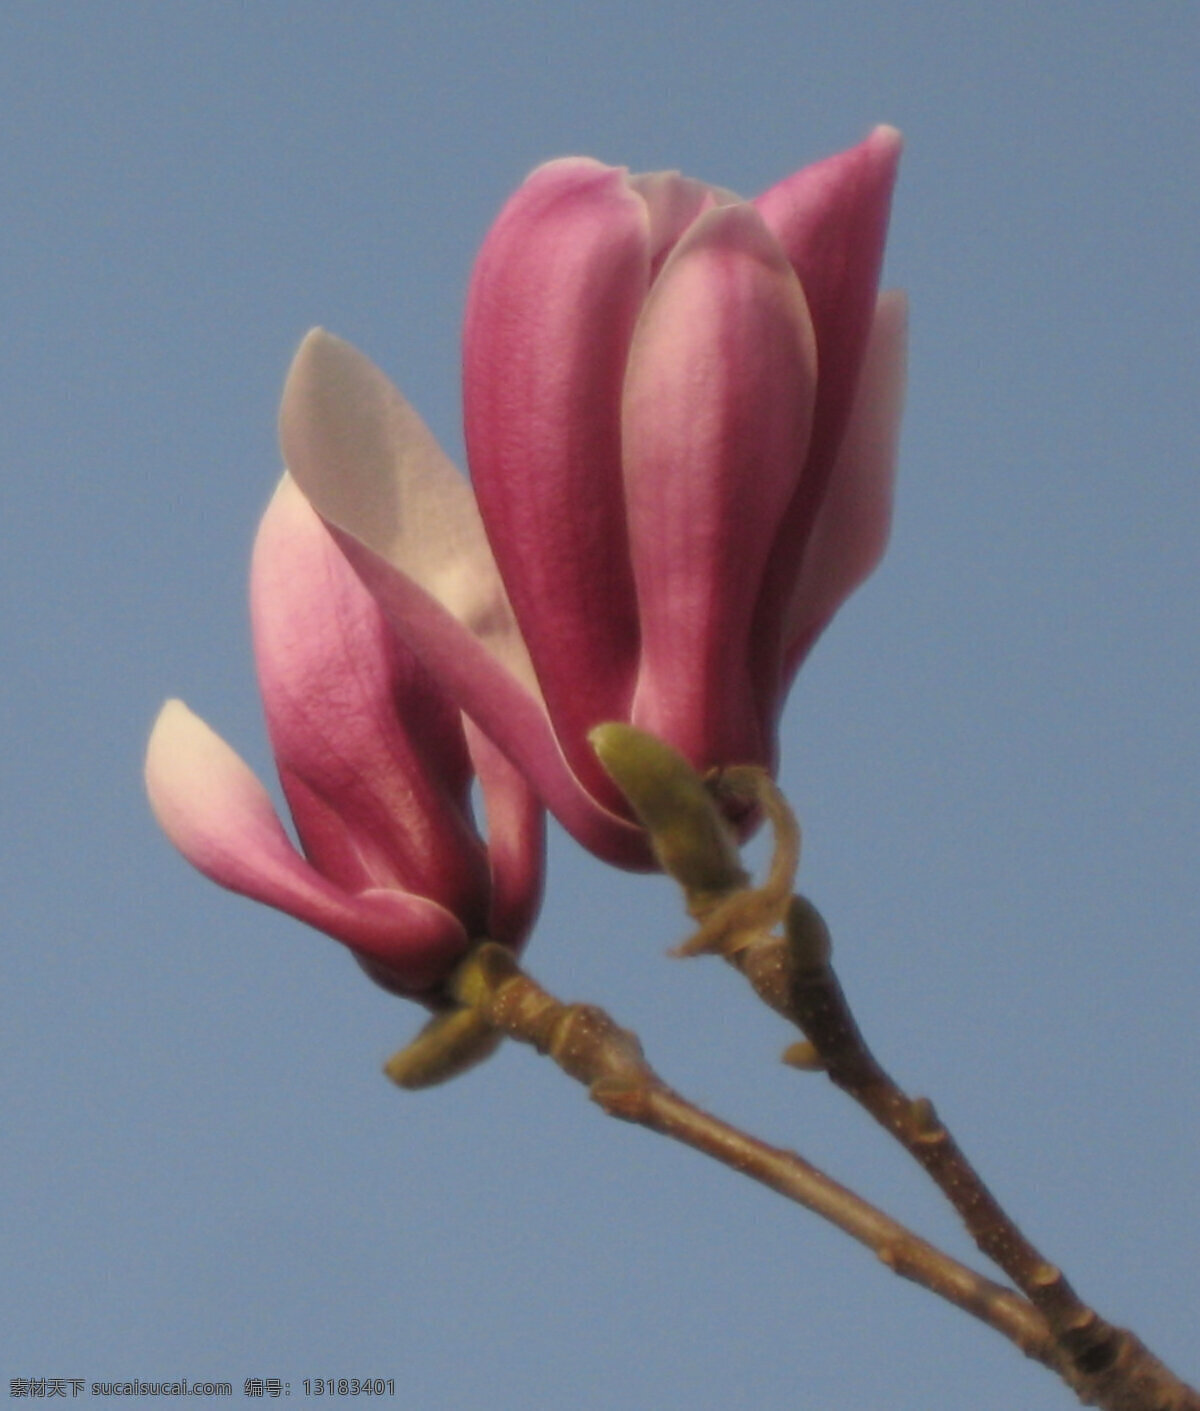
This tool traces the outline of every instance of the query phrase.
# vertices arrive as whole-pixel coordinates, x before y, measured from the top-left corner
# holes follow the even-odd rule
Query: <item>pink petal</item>
[[[632,722],[664,738],[699,766],[762,760],[765,748],[749,672],[749,639],[762,571],[807,451],[816,375],[815,345],[803,294],[790,266],[753,206],[742,203],[713,209],[692,226],[665,265],[647,301],[632,348],[625,399],[625,460],[631,544],[642,625],[642,660]]]
[[[479,641],[441,605],[359,539],[333,524],[329,525],[340,548],[397,633],[408,643],[438,684],[480,728],[526,778],[541,802],[586,849],[617,866],[648,870],[655,866],[643,831],[635,825],[604,808],[582,786],[566,764],[541,701],[500,666]]]
[[[821,377],[814,433],[814,455],[834,451],[852,406],[860,363],[872,322],[894,184],[901,151],[901,136],[894,128],[880,126],[857,146],[806,168],[767,191],[754,203],[782,246],[803,287],[816,334]]]
[[[804,290],[816,333],[820,379],[808,463],[781,526],[776,549],[769,562],[759,609],[757,630],[762,694],[769,696],[778,677],[781,647],[780,630],[797,582],[796,546],[805,543],[821,503],[854,400],[861,362],[872,320],[901,142],[895,129],[880,126],[860,145],[801,171],[758,197],[755,204],[785,250]]]
[[[465,720],[468,745],[480,783],[487,828],[487,853],[491,868],[491,903],[486,935],[499,942],[519,950],[532,927],[541,901],[544,867],[544,815],[541,807],[522,775],[470,720]]]
[[[368,360],[341,341],[317,331],[307,337],[297,354],[284,393],[281,428],[285,458],[300,489],[333,532],[338,545],[395,630],[444,690],[526,776],[542,801],[586,847],[619,866],[650,867],[653,863],[642,831],[596,802],[569,769],[560,751],[494,565],[470,491],[397,391]]]
[[[805,552],[802,571],[788,615],[786,675],[789,679],[841,604],[874,569],[884,553],[890,529],[898,441],[905,386],[906,299],[901,291],[889,291],[880,296],[855,402],[830,481]]]
[[[649,224],[645,203],[631,190],[622,170],[571,157],[537,169],[511,198],[490,231],[473,269],[464,330],[464,410],[468,461],[481,513],[555,727],[572,769],[602,798],[616,799],[585,738],[594,724],[627,714],[636,666],[637,624],[633,584],[625,545],[620,436],[621,387],[632,328],[650,279]]]
[[[395,890],[373,890],[355,896],[330,883],[301,858],[288,839],[264,789],[238,755],[179,700],[164,704],[151,735],[146,758],[146,783],[152,809],[168,837],[192,864],[218,884],[278,909],[334,937],[359,954],[382,965],[412,991],[424,990],[441,978],[465,948],[467,938],[455,918],[433,902]]]
[[[324,876],[355,893],[372,886],[397,887],[439,902],[469,926],[481,924],[488,887],[486,861],[469,817],[470,766],[457,709],[438,692],[410,652],[400,643],[308,502],[286,474],[261,522],[251,572],[251,600],[257,666],[270,735],[282,781],[306,856]]]

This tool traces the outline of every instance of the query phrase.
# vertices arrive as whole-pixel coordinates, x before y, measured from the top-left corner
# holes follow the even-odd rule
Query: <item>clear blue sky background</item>
[[[454,1086],[416,1097],[393,1091],[378,1069],[420,1017],[367,982],[334,943],[203,882],[156,833],[140,788],[143,741],[162,698],[179,693],[268,775],[244,609],[247,550],[279,470],[275,406],[293,346],[314,322],[352,339],[387,369],[458,453],[458,327],[472,254],[507,192],[541,159],[578,151],[639,170],[674,167],[748,193],[890,121],[908,136],[886,276],[912,294],[912,369],[896,527],[887,562],[811,658],[786,716],[783,779],[807,827],[804,884],[832,921],[844,980],[878,1049],[906,1083],[931,1095],[1012,1209],[1106,1315],[1129,1324],[1195,1380],[1200,1301],[1200,900],[1197,333],[1200,9],[1194,3],[922,4],[617,0],[604,4],[6,3],[0,23],[4,746],[0,1125],[4,1133],[0,1377],[181,1377],[284,1377],[300,1404],[304,1376],[394,1376],[397,1407],[804,1411],[1067,1408],[1070,1394],[990,1332],[915,1290],[804,1212],[643,1132],[608,1121],[553,1066],[514,1046]],[[974,1254],[917,1174],[827,1085],[777,1064],[788,1034],[717,961],[668,962],[684,923],[668,884],[608,873],[556,834],[548,902],[527,959],[560,995],[599,1001],[640,1032],[663,1076],[720,1113],[807,1155],[965,1258]]]

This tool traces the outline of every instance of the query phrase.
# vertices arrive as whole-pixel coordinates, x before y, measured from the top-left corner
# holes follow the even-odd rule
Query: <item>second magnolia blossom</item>
[[[464,341],[464,418],[475,499],[417,415],[377,369],[347,345],[319,331],[305,339],[287,381],[281,420],[286,463],[397,630],[459,705],[523,772],[545,803],[587,848],[621,865],[647,865],[647,846],[591,752],[586,734],[601,721],[628,721],[665,739],[700,769],[744,762],[775,768],[777,716],[796,669],[839,606],[876,564],[886,543],[903,383],[904,306],[900,295],[876,295],[900,139],[883,127],[857,147],[796,173],[751,202],[671,173],[635,177],[585,158],[566,158],[537,169],[510,200],[486,239],[471,280]]]
[[[405,645],[395,637],[309,505],[285,475],[260,525],[252,563],[251,598],[256,665],[275,762],[303,852],[290,841],[263,786],[231,748],[179,700],[165,704],[152,732],[145,765],[149,798],[161,826],[186,858],[217,883],[288,913],[343,942],[377,982],[399,993],[442,1003],[441,985],[472,942],[486,936],[519,950],[534,920],[542,881],[542,814],[523,780],[489,742],[468,726]],[[470,800],[473,774],[478,775],[489,835],[486,847],[475,827]]]

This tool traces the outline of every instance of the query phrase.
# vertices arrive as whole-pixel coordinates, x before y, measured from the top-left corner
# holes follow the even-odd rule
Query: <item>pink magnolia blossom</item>
[[[536,169],[510,200],[487,236],[471,279],[464,338],[465,433],[475,500],[417,415],[379,371],[347,345],[317,330],[304,341],[290,372],[280,421],[286,463],[399,633],[462,708],[527,777],[543,801],[587,848],[620,865],[648,866],[648,850],[587,744],[588,729],[603,721],[628,721],[665,739],[700,768],[743,762],[775,767],[777,718],[795,671],[842,602],[876,565],[886,543],[903,383],[903,297],[876,293],[900,138],[882,127],[856,147],[796,173],[751,202],[669,172],[639,177],[585,158],[566,158]]]
[[[391,629],[294,483],[285,475],[260,525],[253,558],[250,590],[255,652],[270,741],[303,853],[291,843],[262,785],[236,753],[180,701],[168,701],[155,724],[147,752],[146,780],[153,811],[173,843],[198,869],[223,886],[284,911],[344,943],[378,982],[403,995],[434,992],[472,940],[487,936],[517,949],[531,925],[541,891],[542,813],[527,786],[503,756],[463,718]],[[492,838],[486,848],[470,819],[472,765],[479,777]]]

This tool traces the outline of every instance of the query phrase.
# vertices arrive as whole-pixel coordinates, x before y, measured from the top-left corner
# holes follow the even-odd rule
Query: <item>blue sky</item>
[[[905,1084],[930,1095],[1012,1210],[1101,1310],[1197,1380],[1200,935],[1197,281],[1200,13],[1192,3],[927,4],[661,3],[133,4],[10,4],[0,20],[4,656],[4,1022],[0,1029],[0,1122],[5,1133],[1,1376],[246,1378],[340,1376],[395,1377],[397,1407],[735,1408],[1065,1408],[1070,1394],[988,1331],[908,1286],[812,1217],[663,1141],[606,1120],[549,1064],[513,1047],[449,1088],[407,1097],[378,1075],[420,1016],[369,985],[334,943],[203,882],[159,837],[141,793],[141,751],[160,700],[178,693],[269,776],[244,612],[248,545],[280,467],[273,420],[293,346],[317,322],[354,341],[386,369],[458,454],[458,327],[472,254],[508,191],[541,159],[577,151],[640,170],[674,167],[749,194],[887,120],[907,134],[885,279],[912,298],[911,377],[895,531],[888,558],[808,662],[785,719],[783,780],[807,830],[803,884],[831,920],[842,978],[877,1049]],[[664,1077],[721,1114],[806,1155],[962,1257],[975,1256],[919,1177],[836,1093],[776,1062],[789,1035],[719,963],[664,958],[685,924],[666,882],[608,873],[556,834],[547,903],[527,960],[561,996],[597,1001],[639,1032]]]

